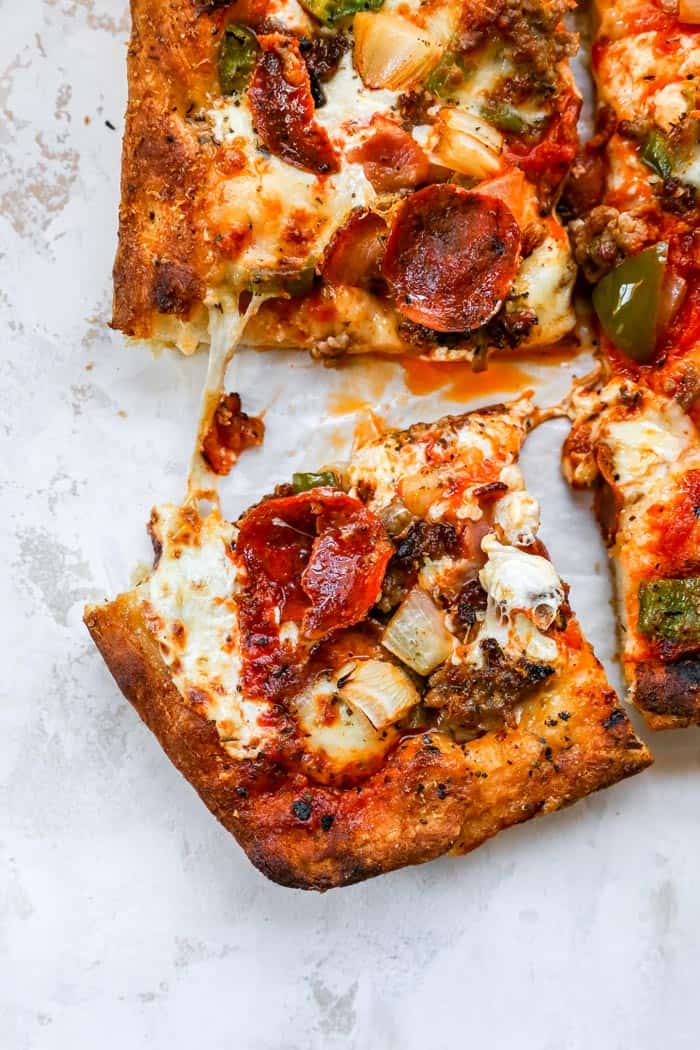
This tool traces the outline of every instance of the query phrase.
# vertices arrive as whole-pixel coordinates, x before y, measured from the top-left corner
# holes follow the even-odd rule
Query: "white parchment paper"
[[[700,760],[696,730],[653,739],[658,764],[652,771],[565,811],[504,834],[467,858],[446,859],[322,897],[283,890],[264,881],[204,808],[118,693],[80,622],[82,604],[127,587],[134,563],[150,555],[143,525],[154,501],[181,499],[204,362],[127,347],[107,329],[125,91],[126,4],[118,0],[0,0],[0,321],[2,325],[2,633],[4,656],[0,705],[0,1046],[9,1050],[72,1050],[76,1047],[235,1050],[439,1050],[464,1045],[549,1050],[695,1048],[695,989],[698,963],[697,810],[700,803]],[[304,356],[240,353],[229,381],[252,411],[265,410],[268,431],[264,449],[246,454],[223,490],[224,508],[233,515],[295,469],[345,456],[355,423],[350,398],[396,424],[468,407],[439,392],[419,399],[408,392],[398,366],[357,364],[342,370],[323,369]],[[572,498],[559,475],[559,448],[567,427],[556,421],[532,434],[523,456],[527,482],[542,502],[542,535],[572,591],[572,603],[616,683],[615,641],[605,557],[584,498]],[[542,403],[556,399],[569,382],[572,365],[526,365]],[[493,402],[499,391],[476,384],[472,404]]]

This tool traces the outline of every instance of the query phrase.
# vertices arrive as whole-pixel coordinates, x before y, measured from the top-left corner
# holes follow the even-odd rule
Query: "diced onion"
[[[340,687],[338,691],[342,699],[363,713],[376,729],[381,729],[397,721],[420,701],[420,697],[413,682],[407,673],[393,663],[376,659],[351,661],[340,670],[338,677]]]
[[[405,90],[424,80],[441,59],[442,47],[429,37],[426,32],[407,20],[395,15],[378,12],[360,12],[355,17],[353,28],[355,41],[354,48],[354,63],[365,85],[371,88],[385,88],[396,91]]]
[[[427,675],[450,656],[453,650],[454,638],[446,629],[441,613],[428,594],[419,587],[414,587],[387,625],[381,643],[403,662],[421,675]]]
[[[500,156],[503,146],[503,139],[499,131],[483,119],[467,112],[449,107],[443,107],[438,114],[433,128],[432,157],[436,162],[459,173],[482,179],[495,175],[500,169]]]
[[[394,499],[383,509],[379,512],[379,516],[388,534],[393,537],[400,536],[410,525],[415,520],[413,515],[400,499]]]
[[[689,24],[700,24],[700,0],[679,0],[678,7],[678,16],[680,21]]]

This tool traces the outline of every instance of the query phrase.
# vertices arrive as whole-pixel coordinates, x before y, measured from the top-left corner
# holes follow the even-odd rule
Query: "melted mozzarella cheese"
[[[689,107],[687,88],[683,82],[675,82],[667,85],[654,94],[651,104],[656,122],[663,128],[668,131],[681,121],[688,111]]]
[[[509,297],[515,299],[521,297],[525,308],[533,311],[537,318],[537,322],[523,345],[535,345],[555,342],[572,329],[576,321],[572,303],[572,293],[577,271],[570,254],[567,238],[548,236],[522,263]]]
[[[399,100],[399,92],[383,89],[371,89],[366,87],[354,67],[351,52],[346,52],[332,78],[324,84],[326,103],[314,113],[317,123],[325,127],[333,141],[346,148],[351,138],[354,146],[361,139],[375,114],[390,115]]]
[[[521,612],[527,615],[537,613],[549,627],[565,597],[561,581],[552,564],[548,559],[524,552],[515,547],[501,544],[491,532],[482,539],[482,549],[487,555],[487,561],[479,576],[482,585],[503,617],[510,618],[514,612]]]
[[[616,480],[619,485],[634,490],[640,489],[656,478],[670,472],[694,439],[693,425],[680,407],[670,401],[663,411],[652,406],[641,418],[609,423],[605,429],[604,439],[612,450]]]
[[[513,658],[524,656],[530,660],[552,664],[556,661],[558,652],[555,640],[543,634],[537,625],[546,629],[553,621],[564,598],[564,590],[560,579],[549,560],[501,544],[491,532],[482,540],[482,548],[487,555],[487,562],[478,577],[487,594],[487,610],[476,637],[467,648],[466,659],[471,663],[482,667],[484,658],[481,643],[487,639],[494,639],[506,654]]]
[[[173,682],[186,702],[215,723],[222,743],[233,758],[246,758],[255,755],[270,738],[271,728],[258,725],[260,716],[269,712],[269,704],[245,699],[239,689],[241,665],[238,617],[234,598],[238,589],[237,571],[228,551],[235,538],[235,527],[215,513],[193,525],[184,509],[169,505],[158,508],[155,519],[155,533],[163,548],[158,565],[138,589],[145,619],[158,641],[163,660],[170,670]]]
[[[532,544],[536,537],[540,522],[540,510],[538,502],[527,492],[523,489],[517,489],[506,494],[496,502],[494,509],[494,522],[501,530],[505,538],[509,543],[524,546]]]
[[[188,499],[205,498],[218,500],[215,477],[210,471],[202,456],[203,443],[211,425],[217,407],[224,391],[226,371],[247,323],[269,296],[265,295],[254,295],[243,312],[238,309],[237,295],[220,295],[220,301],[212,304],[209,313],[209,352],[207,373],[200,401],[200,410],[196,437],[188,474]]]

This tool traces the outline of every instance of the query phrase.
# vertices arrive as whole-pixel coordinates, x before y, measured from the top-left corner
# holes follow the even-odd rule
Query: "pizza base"
[[[231,285],[231,273],[238,265],[234,251],[229,257],[219,245],[223,236],[210,220],[216,188],[226,180],[219,174],[226,152],[203,116],[218,86],[214,37],[219,34],[230,5],[172,0],[131,0],[132,32],[128,54],[129,99],[123,147],[118,249],[113,270],[114,288],[112,326],[132,338],[149,341],[154,347],[175,346],[187,354],[209,345],[210,312],[240,288]],[[258,324],[253,318],[242,337],[243,344],[262,349],[291,347],[310,350],[316,357],[334,357],[346,353],[414,354],[433,359],[472,359],[509,345],[502,333],[487,338],[464,332],[443,340],[441,333],[406,327],[403,315],[384,298],[352,288],[333,289],[323,284],[324,300],[319,309],[313,297],[277,298],[264,307]],[[566,235],[548,207],[546,216],[538,208],[534,187],[529,182],[526,196],[517,203],[534,221],[523,219],[523,232],[541,220],[548,241],[528,267],[526,257],[511,293],[514,303],[532,310],[539,303],[536,323],[527,334],[516,336],[519,348],[549,347],[572,331],[575,321],[571,301],[575,272]],[[579,100],[565,59],[556,66],[556,86],[572,111],[563,118],[562,137],[574,140],[572,115]],[[300,36],[306,22],[314,32],[314,20],[293,3],[293,14]],[[254,4],[248,14],[254,22]]]
[[[685,479],[697,475],[700,465],[700,442],[696,427],[676,401],[630,380],[613,379],[598,391],[580,392],[573,399],[574,426],[562,450],[564,474],[574,488],[592,486],[595,491],[594,507],[609,554],[615,591],[619,646],[630,698],[653,730],[687,727],[700,722],[700,659],[692,647],[665,650],[662,641],[644,637],[638,628],[640,582],[694,576],[695,534],[692,528],[682,543],[671,544],[668,531],[682,513],[687,517],[690,511],[682,505]]]
[[[311,785],[303,778],[284,777],[253,800],[242,786],[243,764],[231,758],[221,744],[214,723],[193,711],[181,698],[143,616],[133,591],[105,605],[87,608],[84,622],[120,688],[159,741],[173,763],[190,782],[212,813],[236,838],[254,865],[271,880],[289,887],[320,890],[351,884],[407,865],[425,862],[445,853],[466,854],[503,829],[560,808],[646,768],[653,760],[646,746],[637,739],[589,646],[581,640],[580,656],[555,685],[528,703],[528,714],[517,729],[493,733],[461,746],[436,731],[404,739],[377,773],[364,782],[360,793]],[[312,819],[301,824],[291,808],[300,795],[312,800]],[[334,815],[328,831],[323,817]]]

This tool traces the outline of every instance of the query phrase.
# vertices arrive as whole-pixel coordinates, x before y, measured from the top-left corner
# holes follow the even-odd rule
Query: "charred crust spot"
[[[296,799],[292,805],[292,811],[295,817],[299,820],[305,822],[311,818],[312,812],[312,804],[309,800],[303,799]]]
[[[152,304],[158,312],[168,314],[187,315],[195,304],[200,303],[204,295],[204,285],[194,269],[189,265],[174,261],[155,260],[154,265],[154,273],[151,289]]]
[[[697,718],[700,714],[700,660],[689,658],[666,664],[649,662],[639,666],[637,670],[634,698],[637,705],[641,710],[656,715],[666,715],[687,719]]]
[[[612,712],[610,716],[603,721],[603,728],[607,730],[613,728],[621,722],[625,721],[626,717],[625,713],[621,708],[617,708]]]
[[[324,814],[321,818],[320,824],[323,831],[328,832],[331,828],[334,822],[335,818],[333,814]]]

